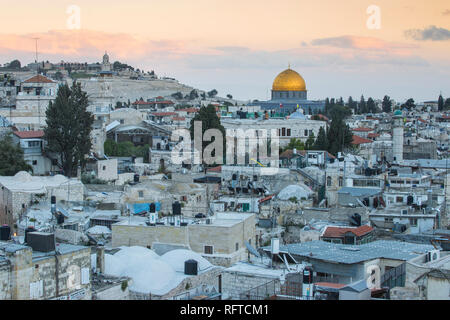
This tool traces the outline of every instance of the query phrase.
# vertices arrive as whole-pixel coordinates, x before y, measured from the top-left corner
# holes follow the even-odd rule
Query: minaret
[[[394,162],[399,162],[403,161],[403,147],[404,139],[403,132],[404,134],[402,111],[398,110],[394,112],[393,121],[393,152]]]

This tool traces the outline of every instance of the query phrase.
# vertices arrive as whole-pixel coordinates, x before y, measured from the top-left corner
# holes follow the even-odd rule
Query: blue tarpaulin
[[[140,203],[138,204],[133,204],[133,210],[134,214],[139,214],[145,211],[149,211],[150,204],[148,203]]]
[[[158,202],[156,202],[155,205],[155,209],[156,211],[160,211],[161,207],[161,204]]]

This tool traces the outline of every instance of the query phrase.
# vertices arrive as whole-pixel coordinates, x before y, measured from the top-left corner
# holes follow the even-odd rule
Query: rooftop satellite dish
[[[244,241],[246,247],[250,253],[259,258],[261,257],[257,250],[253,247],[252,247],[250,243],[247,242],[249,241]]]

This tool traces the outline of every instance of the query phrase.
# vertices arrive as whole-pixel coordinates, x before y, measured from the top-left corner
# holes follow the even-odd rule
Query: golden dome
[[[306,85],[305,81],[301,75],[292,69],[288,68],[279,74],[275,79],[273,83],[272,90],[275,91],[306,91]]]

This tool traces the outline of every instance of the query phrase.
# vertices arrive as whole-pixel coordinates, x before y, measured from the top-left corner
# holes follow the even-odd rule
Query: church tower
[[[110,72],[111,70],[111,65],[109,61],[109,57],[106,51],[105,52],[105,53],[103,57],[102,68],[102,72]]]

